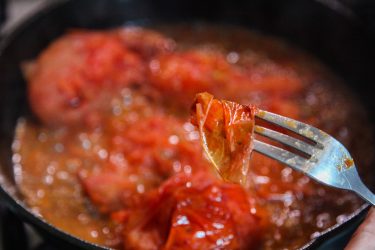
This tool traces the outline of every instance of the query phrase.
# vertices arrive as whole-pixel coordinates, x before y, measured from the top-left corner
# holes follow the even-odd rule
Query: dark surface
[[[0,0],[0,28],[6,19],[6,1],[4,0]]]
[[[0,226],[2,235],[1,236],[2,239],[1,243],[4,250],[8,250],[27,249],[28,244],[28,240],[24,228],[23,222],[16,216],[5,207],[2,205],[0,205]]]
[[[375,42],[373,30],[363,19],[358,17],[356,12],[337,12],[315,1],[309,0],[292,0],[276,1],[270,0],[236,1],[213,0],[205,1],[191,0],[181,1],[163,0],[159,1],[145,0],[82,0],[68,1],[62,0],[60,4],[44,9],[3,40],[0,46],[0,153],[1,175],[3,176],[1,193],[11,209],[19,216],[33,224],[53,241],[58,241],[59,246],[64,243],[87,248],[94,249],[95,247],[59,231],[33,215],[22,204],[16,191],[12,174],[11,155],[10,147],[17,118],[29,114],[27,102],[25,85],[20,69],[21,62],[33,58],[51,41],[71,27],[92,28],[106,28],[131,23],[151,24],[155,22],[177,22],[200,21],[235,24],[258,30],[265,33],[283,37],[290,42],[308,51],[324,62],[349,85],[354,95],[358,95],[371,114],[371,119],[375,122],[375,101],[372,94],[372,83],[375,82],[374,64],[375,52],[374,46]],[[346,225],[318,238],[310,248],[315,248],[336,236],[344,235],[344,240],[349,238],[344,234],[350,232],[347,227],[354,227],[362,219],[365,212],[364,207]]]

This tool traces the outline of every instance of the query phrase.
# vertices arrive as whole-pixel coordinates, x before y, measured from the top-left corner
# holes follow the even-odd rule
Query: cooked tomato
[[[198,127],[201,137],[202,145],[210,160],[224,180],[240,183],[245,186],[249,173],[249,168],[252,149],[252,144],[254,128],[254,116],[256,111],[255,107],[242,105],[236,103],[223,100],[218,100],[208,93],[201,93],[196,95],[196,100],[192,108],[192,122]]]
[[[199,173],[192,176],[184,174],[177,175],[169,179],[154,192],[150,193],[139,206],[129,212],[128,225],[124,233],[125,241],[125,246],[131,249],[207,249],[255,249],[260,239],[262,229],[259,218],[249,212],[253,205],[248,200],[246,192],[238,185],[219,182],[206,173]]]

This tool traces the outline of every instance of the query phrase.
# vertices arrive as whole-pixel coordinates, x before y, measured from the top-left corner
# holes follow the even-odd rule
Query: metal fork
[[[374,206],[375,204],[375,195],[364,185],[359,176],[352,158],[346,148],[337,140],[323,131],[304,123],[266,111],[259,110],[255,116],[269,123],[292,131],[298,135],[308,139],[312,143],[308,143],[304,141],[276,131],[257,125],[255,127],[255,133],[271,139],[303,153],[300,155],[281,148],[266,143],[259,140],[254,140],[254,150],[260,153],[276,160],[302,173],[321,183],[334,187],[353,191]]]

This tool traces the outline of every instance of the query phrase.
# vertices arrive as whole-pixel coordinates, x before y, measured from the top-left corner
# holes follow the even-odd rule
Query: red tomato
[[[251,206],[246,193],[239,185],[216,182],[208,173],[200,173],[193,176],[181,174],[171,178],[146,198],[142,206],[131,211],[125,224],[124,245],[131,249],[201,249],[250,249],[255,248],[261,234],[260,218],[250,213]]]
[[[53,42],[37,59],[27,72],[30,103],[35,114],[47,125],[58,126],[77,124],[84,122],[95,125],[100,116],[100,112],[109,105],[111,94],[123,87],[135,83],[140,83],[144,81],[144,70],[142,62],[138,55],[128,50],[123,44],[121,40],[104,32],[73,32]]]

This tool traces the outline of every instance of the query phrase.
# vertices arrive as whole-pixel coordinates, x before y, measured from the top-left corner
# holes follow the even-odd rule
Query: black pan
[[[145,0],[63,0],[53,2],[1,39],[0,48],[0,192],[7,205],[17,216],[30,223],[44,234],[47,240],[56,241],[62,249],[105,249],[74,237],[59,230],[33,214],[23,201],[15,185],[11,160],[11,144],[17,119],[29,113],[25,85],[20,68],[20,63],[34,57],[53,40],[71,27],[90,28],[103,28],[114,27],[129,23],[148,24],[158,22],[200,21],[241,25],[265,33],[279,36],[312,53],[344,79],[354,94],[359,96],[363,104],[369,111],[372,121],[375,121],[375,101],[370,87],[375,81],[375,45],[373,28],[366,17],[359,17],[356,9],[347,8],[338,1],[288,0],[281,1],[263,0],[228,1],[224,0],[209,1],[189,0],[163,0],[159,1]],[[316,249],[325,242],[334,241],[338,236],[349,234],[348,229],[359,224],[370,206],[365,205],[356,211],[343,224],[334,226],[304,246],[303,249]]]

